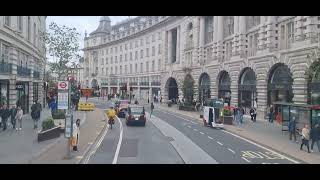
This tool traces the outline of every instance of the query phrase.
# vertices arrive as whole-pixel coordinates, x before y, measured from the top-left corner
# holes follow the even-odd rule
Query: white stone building
[[[46,62],[45,53],[44,42],[39,38],[40,32],[44,32],[46,27],[46,16],[0,16],[0,56],[1,54],[0,63],[0,91],[1,103],[12,106],[18,104],[22,106],[24,113],[28,113],[34,100],[38,100],[40,103],[44,103],[43,93],[44,95],[43,82],[43,78],[45,63]]]
[[[153,95],[160,89],[164,100],[184,97],[181,88],[184,77],[192,78],[195,82],[196,92],[196,99],[202,100],[209,97],[214,98],[223,98],[225,102],[233,105],[258,108],[258,117],[264,117],[268,107],[275,101],[284,101],[303,104],[310,103],[310,95],[320,91],[320,86],[315,82],[309,83],[305,73],[319,54],[319,43],[320,16],[143,16],[127,20],[111,27],[110,20],[107,16],[102,16],[99,27],[85,39],[84,58],[84,82],[89,86],[97,84],[104,88],[107,93],[119,92],[121,85],[128,83],[139,98]]]

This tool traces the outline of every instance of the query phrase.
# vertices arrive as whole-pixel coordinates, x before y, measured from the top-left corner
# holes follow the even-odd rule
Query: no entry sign
[[[61,90],[68,90],[68,82],[66,81],[59,81],[58,84],[58,89]]]

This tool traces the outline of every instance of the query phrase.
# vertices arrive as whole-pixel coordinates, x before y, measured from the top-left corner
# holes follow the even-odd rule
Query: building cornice
[[[131,39],[137,38],[137,37],[147,33],[147,32],[152,31],[162,26],[164,26],[173,21],[179,19],[183,18],[185,16],[172,16],[174,17],[170,17],[148,28],[142,30],[131,35],[124,37],[120,39],[109,42],[95,46],[84,48],[81,50],[85,51],[97,49],[110,46],[110,45],[114,45]]]

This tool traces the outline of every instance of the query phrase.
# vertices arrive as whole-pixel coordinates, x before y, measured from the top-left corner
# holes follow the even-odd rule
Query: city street
[[[224,130],[205,127],[200,121],[196,120],[176,114],[159,110],[155,110],[152,117],[147,113],[147,123],[145,127],[137,127],[133,126],[127,127],[123,118],[117,120],[113,129],[106,129],[105,133],[97,141],[86,157],[84,157],[81,163],[98,164],[126,164],[165,163],[172,164],[189,163],[194,164],[198,163],[221,164],[283,164],[304,163],[287,155],[282,154],[238,136]],[[102,107],[107,108],[110,102],[98,100],[94,100],[98,107]],[[147,112],[150,112],[149,105],[145,105]]]

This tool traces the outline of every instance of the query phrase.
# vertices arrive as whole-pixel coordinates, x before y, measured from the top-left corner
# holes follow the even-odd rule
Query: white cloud
[[[50,23],[53,22],[57,23],[60,26],[65,25],[72,28],[75,27],[80,34],[79,41],[80,48],[83,48],[84,41],[85,31],[89,34],[97,28],[99,24],[99,20],[101,16],[48,16],[46,21],[47,27],[48,28]],[[109,16],[111,20],[111,24],[113,25],[123,20],[128,18],[128,16]],[[79,53],[82,55],[83,53],[84,52]],[[50,61],[50,59],[52,58],[48,57]],[[137,17],[135,16],[130,16],[133,17]]]

